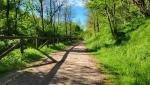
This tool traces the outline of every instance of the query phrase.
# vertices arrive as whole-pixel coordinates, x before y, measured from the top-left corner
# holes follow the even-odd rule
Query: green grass
[[[23,57],[23,61],[28,62],[26,63],[30,63],[37,60],[40,60],[42,57],[43,56],[42,53],[41,53],[37,50],[32,48],[28,48],[24,50],[26,51],[25,52],[22,57]],[[48,49],[48,48],[47,47],[47,49]]]
[[[1,61],[0,59],[0,74],[2,74],[12,71],[24,68],[25,66],[26,68],[26,65],[35,61],[39,60],[45,56],[39,51],[33,48],[28,48],[24,50],[24,54],[21,54],[19,49],[17,49],[13,51],[3,58],[2,59]],[[48,46],[50,47],[45,46],[40,49],[41,51],[47,54],[52,53],[50,52],[54,52],[56,51],[64,48],[65,46],[64,44],[60,43],[53,45]]]
[[[58,50],[63,49],[65,46],[63,43],[58,43],[54,45],[49,46],[53,49],[56,50]]]
[[[95,37],[90,38],[92,39],[87,40],[87,48],[91,49],[92,50],[96,50],[98,51],[91,53],[96,56],[97,62],[99,62],[102,64],[98,64],[99,68],[103,70],[105,74],[109,75],[109,81],[111,84],[112,85],[149,85],[150,83],[150,24],[149,26],[150,20],[144,20],[144,24],[141,25],[133,31],[129,33],[127,33],[128,37],[129,35],[130,37],[129,41],[124,41],[124,43],[119,45],[115,45],[113,40],[111,39],[109,34],[106,34],[106,32],[102,33],[104,35],[99,34]]]
[[[7,57],[5,57],[1,60],[0,61],[0,73],[4,73],[8,71],[10,71],[16,69],[21,69],[21,67],[25,66],[25,62],[23,60],[22,62],[22,57],[20,52],[18,51],[20,50],[14,50],[14,51],[7,55]]]

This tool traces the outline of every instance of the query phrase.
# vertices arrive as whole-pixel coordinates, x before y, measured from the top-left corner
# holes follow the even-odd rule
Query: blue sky
[[[85,26],[86,24],[88,11],[85,6],[85,1],[81,0],[69,0],[69,4],[70,3],[72,7],[73,17],[73,21],[78,23],[82,26]]]
[[[85,27],[86,25],[88,11],[85,6],[85,3],[89,0],[68,0],[67,4],[71,5],[72,9],[72,15],[73,13],[72,17],[73,16],[72,20],[74,21],[72,22],[75,22],[79,24],[80,24],[80,25]],[[26,9],[24,7],[21,8]],[[38,15],[40,14],[35,14]]]
[[[72,8],[73,16],[73,21],[78,23],[82,26],[85,26],[86,24],[88,11],[87,10],[85,7],[75,6]]]

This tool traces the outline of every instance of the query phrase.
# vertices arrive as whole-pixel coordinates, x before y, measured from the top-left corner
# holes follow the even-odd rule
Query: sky
[[[88,0],[68,0],[67,4],[71,5],[72,9],[72,18],[73,22],[75,22],[79,24],[81,26],[85,27],[86,25],[88,11],[85,6],[85,5]],[[22,7],[20,8],[24,9],[26,8]],[[38,12],[36,15],[39,16]],[[47,1],[46,3],[48,3]]]
[[[69,4],[71,4],[72,8],[73,17],[73,21],[79,23],[80,25],[85,27],[86,25],[87,17],[88,11],[85,6],[86,0],[82,1],[84,0],[69,0]]]

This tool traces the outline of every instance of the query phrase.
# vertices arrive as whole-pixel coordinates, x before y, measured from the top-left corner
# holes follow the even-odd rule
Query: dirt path
[[[63,51],[57,52],[50,55],[51,56],[59,62],[57,63],[49,64],[41,66],[35,67],[30,68],[25,71],[25,73],[18,77],[13,81],[8,83],[7,85],[104,85],[103,81],[104,77],[103,75],[99,73],[96,67],[94,61],[93,63],[93,58],[89,56],[88,55],[86,51],[83,43],[78,44],[80,45],[74,46],[73,46],[66,51],[65,50]]]

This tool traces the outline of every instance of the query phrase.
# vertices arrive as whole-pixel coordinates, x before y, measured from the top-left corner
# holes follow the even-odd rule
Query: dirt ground
[[[54,53],[53,53],[48,56],[53,58],[58,62],[56,63],[50,63],[49,64],[50,60],[44,61],[48,64],[36,66],[26,69],[25,73],[24,73],[12,81],[6,84],[9,85],[104,85],[104,75],[100,73],[96,67],[94,60],[94,58],[89,56],[87,52],[83,43],[80,43],[80,44],[72,46],[65,50],[64,50]]]

